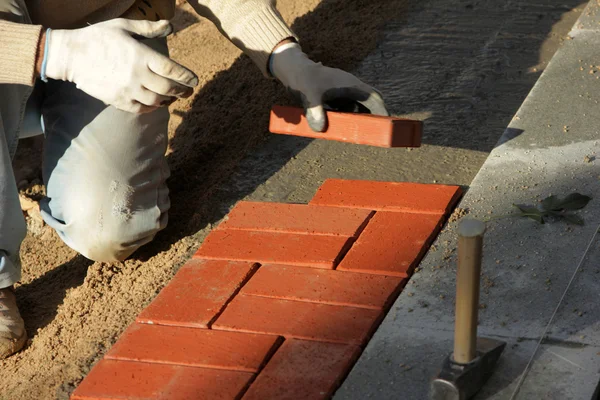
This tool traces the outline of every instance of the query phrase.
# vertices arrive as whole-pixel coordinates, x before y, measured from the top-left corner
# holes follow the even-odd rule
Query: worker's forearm
[[[46,39],[46,30],[42,29],[39,42],[38,43],[38,48],[36,57],[35,68],[35,76],[36,78],[40,76],[41,74],[42,67],[42,63],[44,58],[45,45]]]
[[[296,41],[293,39],[288,39],[290,38],[286,39],[285,39],[278,43],[273,50],[275,50],[281,46],[287,44],[291,43],[295,43]]]
[[[189,4],[202,16],[207,18],[213,22],[221,32],[246,54],[251,57],[264,74],[268,76],[268,61],[273,50],[286,40],[291,38],[295,39],[295,36],[276,9],[273,0],[231,0],[227,1],[217,0],[188,0]]]

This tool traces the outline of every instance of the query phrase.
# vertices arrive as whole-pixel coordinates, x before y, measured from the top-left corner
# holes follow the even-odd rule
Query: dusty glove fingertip
[[[327,126],[327,121],[325,117],[320,118],[315,116],[314,113],[309,112],[306,113],[306,115],[307,121],[311,129],[316,132],[320,132],[321,133],[325,131]]]
[[[172,24],[169,22],[168,22],[162,33],[159,37],[163,38],[167,37],[173,33],[174,32],[174,28]]]

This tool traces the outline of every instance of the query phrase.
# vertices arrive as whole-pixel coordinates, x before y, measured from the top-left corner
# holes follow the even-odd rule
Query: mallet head
[[[477,355],[475,359],[467,364],[460,364],[453,361],[452,354],[446,358],[439,374],[433,381],[431,387],[431,400],[467,400],[477,393],[489,378],[493,371],[501,354],[506,346],[506,342],[493,339],[477,337],[476,348]]]

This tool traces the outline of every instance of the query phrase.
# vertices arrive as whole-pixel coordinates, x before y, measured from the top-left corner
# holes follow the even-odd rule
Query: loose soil
[[[393,160],[384,153],[344,145],[344,153],[335,154],[342,146],[292,139],[296,150],[286,153],[273,140],[267,132],[268,112],[273,103],[292,104],[278,83],[265,79],[247,58],[218,33],[208,21],[198,19],[190,7],[180,3],[174,23],[177,31],[169,40],[173,58],[197,71],[201,83],[194,96],[171,105],[168,158],[173,174],[169,182],[172,202],[169,227],[125,263],[93,263],[66,247],[52,230],[28,216],[29,233],[22,247],[23,279],[17,287],[17,296],[30,338],[25,350],[0,363],[0,399],[64,399],[167,282],[234,202],[247,196],[305,201],[323,177],[389,177],[380,171],[402,163],[402,173],[389,178],[468,184],[506,125],[581,11],[579,2],[564,0],[535,5],[510,15],[498,14],[509,1],[417,0],[344,1],[340,0],[279,0],[278,7],[302,39],[303,47],[312,57],[332,66],[353,70],[369,82],[381,86],[393,113],[428,118],[424,148],[395,154]],[[34,198],[43,194],[39,164],[42,137],[23,140],[15,161],[16,176],[23,192]],[[400,53],[411,72],[396,70],[397,82],[379,82],[376,77],[391,75],[381,63],[361,61],[386,59],[385,43],[396,40],[398,31],[403,35]],[[252,165],[254,170],[272,162],[278,156],[277,168],[266,169],[245,178],[239,174],[242,165]],[[519,33],[511,37],[510,22],[523,16]],[[300,187],[301,194],[286,197],[280,193]],[[323,163],[305,159],[318,150]],[[265,186],[271,177],[279,177],[275,185]],[[448,49],[446,43],[454,43],[455,49]],[[489,26],[499,26],[492,34]],[[470,28],[468,36],[460,34]]]

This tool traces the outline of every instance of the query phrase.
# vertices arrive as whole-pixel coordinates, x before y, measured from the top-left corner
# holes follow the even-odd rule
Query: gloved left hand
[[[351,111],[362,110],[379,115],[389,115],[382,97],[378,91],[360,80],[353,75],[339,69],[326,67],[309,59],[297,43],[282,44],[272,52],[270,63],[271,73],[293,94],[300,99],[304,107],[308,123],[314,131],[323,132],[327,126],[327,119],[324,106],[340,111]],[[354,110],[348,109],[348,105],[359,107]]]
[[[47,61],[46,76],[51,79],[67,81],[75,83],[79,89],[109,105],[122,110],[135,113],[151,112],[159,107],[168,105],[177,97],[189,97],[198,83],[198,77],[191,71],[142,42],[143,38],[164,38],[174,30],[168,21],[141,21],[118,18],[73,30],[51,30],[46,38],[47,50]]]

